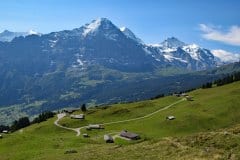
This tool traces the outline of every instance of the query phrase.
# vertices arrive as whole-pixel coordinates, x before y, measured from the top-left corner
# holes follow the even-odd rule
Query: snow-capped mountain
[[[175,48],[180,47],[186,45],[185,43],[181,41],[174,37],[170,37],[172,38],[168,38],[161,43],[160,45],[164,48]]]
[[[189,45],[181,41],[174,37],[172,37],[165,40],[161,43],[160,44],[148,45],[148,50],[156,50],[154,51],[152,56],[158,61],[162,61],[170,65],[174,66],[181,67],[191,70],[202,70],[214,67],[217,65],[216,60],[214,56],[209,50],[202,48],[195,44],[193,44]]]
[[[44,52],[52,53],[53,61],[59,61],[56,59],[60,59],[59,54],[66,55],[70,60],[65,59],[63,63],[69,67],[73,66],[75,68],[79,67],[80,68],[85,68],[90,65],[101,65],[108,68],[126,71],[148,71],[152,70],[154,65],[153,63],[154,59],[150,55],[146,55],[146,53],[141,44],[132,39],[127,36],[116,26],[109,20],[105,18],[98,18],[100,19],[94,20],[90,23],[86,24],[79,28],[68,31],[55,32],[41,36],[40,39],[43,40],[42,45]],[[55,56],[55,53],[58,53],[58,56]],[[77,65],[81,61],[81,65]],[[74,56],[78,54],[78,57]]]
[[[109,20],[106,18],[99,18],[78,28],[71,30],[66,30],[58,32],[54,32],[47,34],[40,35],[37,33],[32,31],[24,34],[27,35],[31,34],[36,36],[26,36],[22,38],[15,38],[11,44],[11,52],[15,54],[14,49],[17,44],[21,44],[21,47],[16,48],[16,54],[21,53],[23,54],[29,50],[34,51],[31,53],[26,53],[30,55],[34,53],[34,58],[38,58],[37,53],[42,56],[44,55],[47,57],[43,60],[49,64],[45,67],[52,69],[60,64],[66,68],[75,68],[86,69],[90,66],[95,65],[100,65],[112,69],[130,72],[152,71],[159,68],[163,68],[168,66],[179,67],[189,70],[202,70],[212,68],[218,66],[221,60],[213,55],[211,51],[200,47],[195,44],[187,44],[174,37],[168,38],[161,43],[154,45],[147,45],[130,30],[126,27],[120,28],[115,25]],[[13,32],[5,31],[1,36],[13,35]],[[3,52],[7,52],[6,47]],[[31,46],[24,44],[28,44],[31,43]],[[13,37],[17,37],[15,33]],[[44,61],[39,59],[39,62]]]
[[[120,30],[129,38],[139,43],[144,44],[144,43],[140,38],[136,37],[136,35],[129,29],[125,27],[121,27]]]
[[[28,32],[13,32],[6,30],[4,30],[4,31],[0,33],[0,41],[5,42],[9,42],[13,40],[13,39],[17,37],[24,36],[24,37],[30,35],[39,35],[41,34],[33,30],[29,30]]]
[[[94,20],[90,23],[85,25],[82,27],[83,31],[82,35],[85,37],[90,36],[95,36],[99,33],[103,33],[105,37],[114,40],[116,40],[116,36],[119,36],[117,35],[118,29],[116,32],[116,27],[112,22],[105,18],[100,18],[95,20]]]

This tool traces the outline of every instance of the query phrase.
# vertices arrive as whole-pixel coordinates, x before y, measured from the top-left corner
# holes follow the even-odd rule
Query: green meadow
[[[207,89],[199,89],[186,93],[193,97],[193,101],[182,101],[165,110],[159,112],[148,117],[127,122],[105,125],[105,129],[87,131],[84,127],[81,131],[81,134],[85,133],[89,134],[90,138],[77,137],[75,132],[60,128],[54,125],[55,117],[39,124],[35,124],[14,133],[4,134],[2,139],[0,139],[0,160],[26,160],[30,159],[39,160],[54,160],[67,159],[71,160],[94,159],[168,159],[224,159],[231,158],[240,159],[240,126],[240,82],[235,82],[224,86]],[[168,96],[167,97],[151,100],[141,101],[132,103],[116,104],[89,108],[85,114],[86,116],[85,120],[78,120],[67,117],[62,118],[59,123],[64,126],[75,128],[81,127],[90,124],[99,124],[120,121],[142,117],[174,103],[182,99],[182,97]],[[111,144],[106,144],[103,139],[104,134],[116,135],[123,130],[128,130],[140,135],[142,139],[135,141],[129,141],[118,138],[115,139],[115,143]],[[175,120],[170,121],[165,118],[170,115],[176,116]],[[67,150],[74,150],[78,153],[65,154]],[[73,114],[82,113],[78,111]]]

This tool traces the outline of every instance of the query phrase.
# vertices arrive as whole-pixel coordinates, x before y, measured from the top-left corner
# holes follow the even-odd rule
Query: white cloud
[[[240,60],[240,54],[235,54],[224,50],[218,49],[214,50],[211,50],[211,51],[215,57],[219,58],[222,62],[233,63],[231,62],[236,62]]]
[[[202,37],[203,36],[206,39],[218,41],[233,45],[240,46],[240,26],[231,26],[227,32],[225,32],[221,31],[219,27],[211,26],[204,24],[200,24],[200,29],[203,33]]]

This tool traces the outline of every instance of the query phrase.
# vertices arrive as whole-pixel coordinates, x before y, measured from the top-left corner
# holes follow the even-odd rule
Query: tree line
[[[212,88],[213,85],[220,86],[231,83],[238,81],[240,81],[240,72],[235,72],[235,73],[228,75],[223,78],[216,80],[213,82],[209,82],[202,85],[203,90],[204,89],[208,88]]]
[[[16,120],[11,124],[13,125],[8,126],[4,125],[0,125],[0,132],[4,131],[5,130],[13,132],[20,129],[28,126],[32,124],[39,123],[45,121],[50,118],[54,116],[55,114],[55,113],[48,111],[46,111],[38,115],[38,117],[34,118],[31,122],[27,116],[26,117],[22,117],[17,120]]]
[[[240,72],[234,72],[234,73],[226,75],[222,78],[216,80],[212,82],[208,82],[202,85],[201,88],[204,89],[208,88],[212,88],[213,85],[220,86],[231,83],[238,81],[240,81]],[[177,92],[174,92],[174,94],[179,94],[188,92],[198,89],[196,88],[192,88],[184,91]],[[154,97],[150,98],[152,100],[164,97],[166,96],[164,94],[160,94]]]

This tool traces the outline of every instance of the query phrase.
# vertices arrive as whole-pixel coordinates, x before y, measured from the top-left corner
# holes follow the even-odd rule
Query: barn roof
[[[121,132],[120,135],[120,136],[125,137],[131,139],[135,139],[139,138],[139,135],[135,133],[129,132],[125,130]]]

